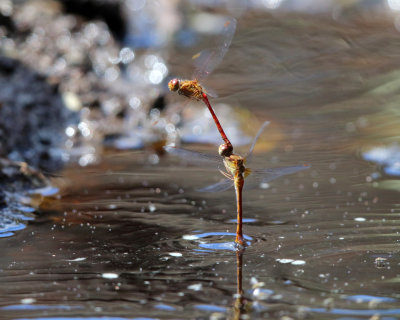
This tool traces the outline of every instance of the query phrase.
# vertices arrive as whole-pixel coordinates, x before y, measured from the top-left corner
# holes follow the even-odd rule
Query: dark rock
[[[126,27],[123,15],[121,9],[121,2],[114,0],[63,0],[60,1],[63,5],[67,13],[71,13],[80,15],[84,17],[89,20],[98,19],[103,21],[106,23],[113,34],[117,39],[122,40],[126,32]]]
[[[11,17],[12,16],[4,15],[0,10],[0,26],[3,26],[9,30],[9,32],[14,32],[15,30],[15,26],[13,21]]]
[[[24,161],[33,167],[52,172],[62,168],[62,154],[61,149],[65,138],[64,129],[68,122],[72,122],[77,118],[74,114],[65,108],[61,98],[54,88],[45,81],[44,77],[24,66],[19,61],[0,56],[0,156],[9,158],[15,161]]]
[[[155,108],[161,111],[165,110],[166,106],[166,102],[165,95],[159,95],[155,100],[153,103],[152,108]]]
[[[14,162],[7,159],[0,158],[0,191],[6,190],[8,192],[22,192],[48,186],[48,181],[46,177],[40,172],[30,167],[24,162]]]

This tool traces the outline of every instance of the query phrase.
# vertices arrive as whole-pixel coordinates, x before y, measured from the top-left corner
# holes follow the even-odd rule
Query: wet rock
[[[65,108],[56,87],[48,84],[43,76],[31,70],[15,60],[0,55],[0,156],[16,161],[23,161],[28,163],[32,166],[47,171],[56,171],[62,167],[62,145],[65,138],[63,129],[67,123],[76,120],[76,116]]]
[[[35,203],[31,197],[34,189],[38,191],[50,188],[50,184],[47,178],[40,172],[30,167],[24,162],[14,162],[0,157],[0,238],[13,235],[13,232],[25,228],[25,222],[33,219],[32,213],[34,212],[36,207],[41,201]]]
[[[104,145],[111,146],[119,148],[121,138],[124,146],[128,145],[133,148],[140,148],[156,141],[163,141],[166,135],[171,136],[171,140],[176,138],[175,122],[171,123],[168,133],[165,126],[172,121],[161,115],[159,109],[157,115],[150,114],[149,110],[157,108],[164,109],[165,102],[160,94],[160,86],[168,71],[163,58],[159,56],[152,50],[138,52],[129,47],[121,48],[118,34],[123,28],[118,27],[118,21],[122,21],[119,10],[120,1],[82,1],[29,0],[18,2],[10,2],[10,26],[0,26],[0,53],[19,61],[39,74],[58,91],[67,108],[79,114],[79,122],[69,125],[59,124],[59,128],[67,132],[68,139],[64,144],[66,148],[64,155],[66,160],[76,161],[83,167],[99,160]],[[18,153],[13,159],[26,161],[35,166],[27,157],[20,157]],[[125,144],[126,139],[131,140]]]
[[[4,158],[0,158],[0,192],[4,193],[5,189],[8,192],[19,192],[46,187],[49,184],[47,179],[40,171],[36,170],[29,166],[24,162],[14,162]]]

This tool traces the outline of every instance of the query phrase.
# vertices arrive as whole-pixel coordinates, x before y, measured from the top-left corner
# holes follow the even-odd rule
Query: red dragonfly
[[[259,137],[265,128],[269,123],[269,121],[265,121],[256,135],[246,156],[244,157],[232,153],[224,155],[222,160],[226,170],[219,170],[225,178],[219,182],[198,190],[201,192],[217,192],[224,191],[232,187],[235,188],[237,207],[237,225],[236,238],[235,242],[243,248],[245,245],[242,230],[242,192],[244,184],[244,180],[248,177],[252,179],[254,184],[249,184],[250,187],[271,181],[282,176],[290,174],[310,168],[311,166],[305,165],[275,168],[259,169],[252,170],[246,167],[246,162],[251,156],[252,152]],[[213,166],[219,167],[221,163],[221,159],[216,157],[205,154],[169,146],[163,148],[168,152],[172,154],[191,161],[195,164]]]
[[[219,131],[222,138],[227,145],[232,146],[224,131],[217,117],[214,112],[208,99],[208,95],[199,82],[208,76],[220,63],[227,52],[230,45],[236,29],[236,19],[230,18],[223,24],[221,35],[221,42],[212,50],[204,50],[192,57],[195,61],[196,69],[194,75],[194,80],[184,80],[175,78],[169,81],[168,86],[170,91],[176,92],[181,95],[198,101],[202,100],[208,108]]]

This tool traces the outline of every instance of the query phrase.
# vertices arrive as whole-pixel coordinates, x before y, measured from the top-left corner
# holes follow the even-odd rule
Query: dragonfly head
[[[169,90],[174,92],[178,90],[180,86],[180,82],[177,78],[173,78],[175,79],[170,80],[168,84],[168,86]]]
[[[233,150],[233,146],[230,144],[226,143],[219,145],[219,149],[218,151],[220,156],[226,157],[230,157],[228,156],[232,155]]]

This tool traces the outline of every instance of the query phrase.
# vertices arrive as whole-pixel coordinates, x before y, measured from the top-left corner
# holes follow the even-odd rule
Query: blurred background
[[[221,25],[229,16],[238,18],[238,33],[233,41],[233,47],[220,66],[220,71],[209,77],[207,84],[221,97],[220,118],[228,117],[224,124],[233,141],[239,144],[249,142],[231,108],[236,107],[249,111],[286,106],[291,113],[301,105],[314,105],[318,107],[354,96],[373,87],[378,75],[396,76],[392,65],[396,58],[399,3],[392,1],[185,1],[5,1],[1,2],[2,104],[2,133],[1,154],[11,160],[25,161],[34,167],[50,171],[56,170],[71,159],[83,166],[96,162],[105,146],[120,149],[140,149],[158,142],[216,142],[216,131],[205,117],[206,112],[190,110],[190,104],[182,107],[182,100],[168,93],[166,87],[167,81],[176,76],[190,79],[196,74],[191,58],[194,54],[221,42]],[[150,161],[157,161],[154,155]]]
[[[399,128],[400,50],[400,1],[394,0],[233,0],[118,0],[1,0],[0,5],[0,238],[2,242],[0,307],[5,319],[80,317],[137,318],[196,318],[351,319],[395,319],[399,318],[398,269],[400,162]],[[217,167],[195,167],[190,159],[182,161],[164,153],[163,146],[173,144],[215,155],[221,139],[205,106],[168,91],[167,82],[173,78],[193,79],[200,70],[191,57],[204,50],[221,53],[228,40],[232,42],[221,62],[202,83],[216,97],[210,100],[230,140],[242,155],[261,124],[268,119],[271,123],[257,143],[251,165],[259,168],[309,164],[311,169],[244,193],[245,231],[250,246],[243,255],[237,257],[231,245],[235,228],[235,193],[200,194],[195,190],[220,179]],[[231,40],[223,31],[226,20],[235,17],[237,29]],[[244,287],[244,299],[237,299],[239,284]]]

